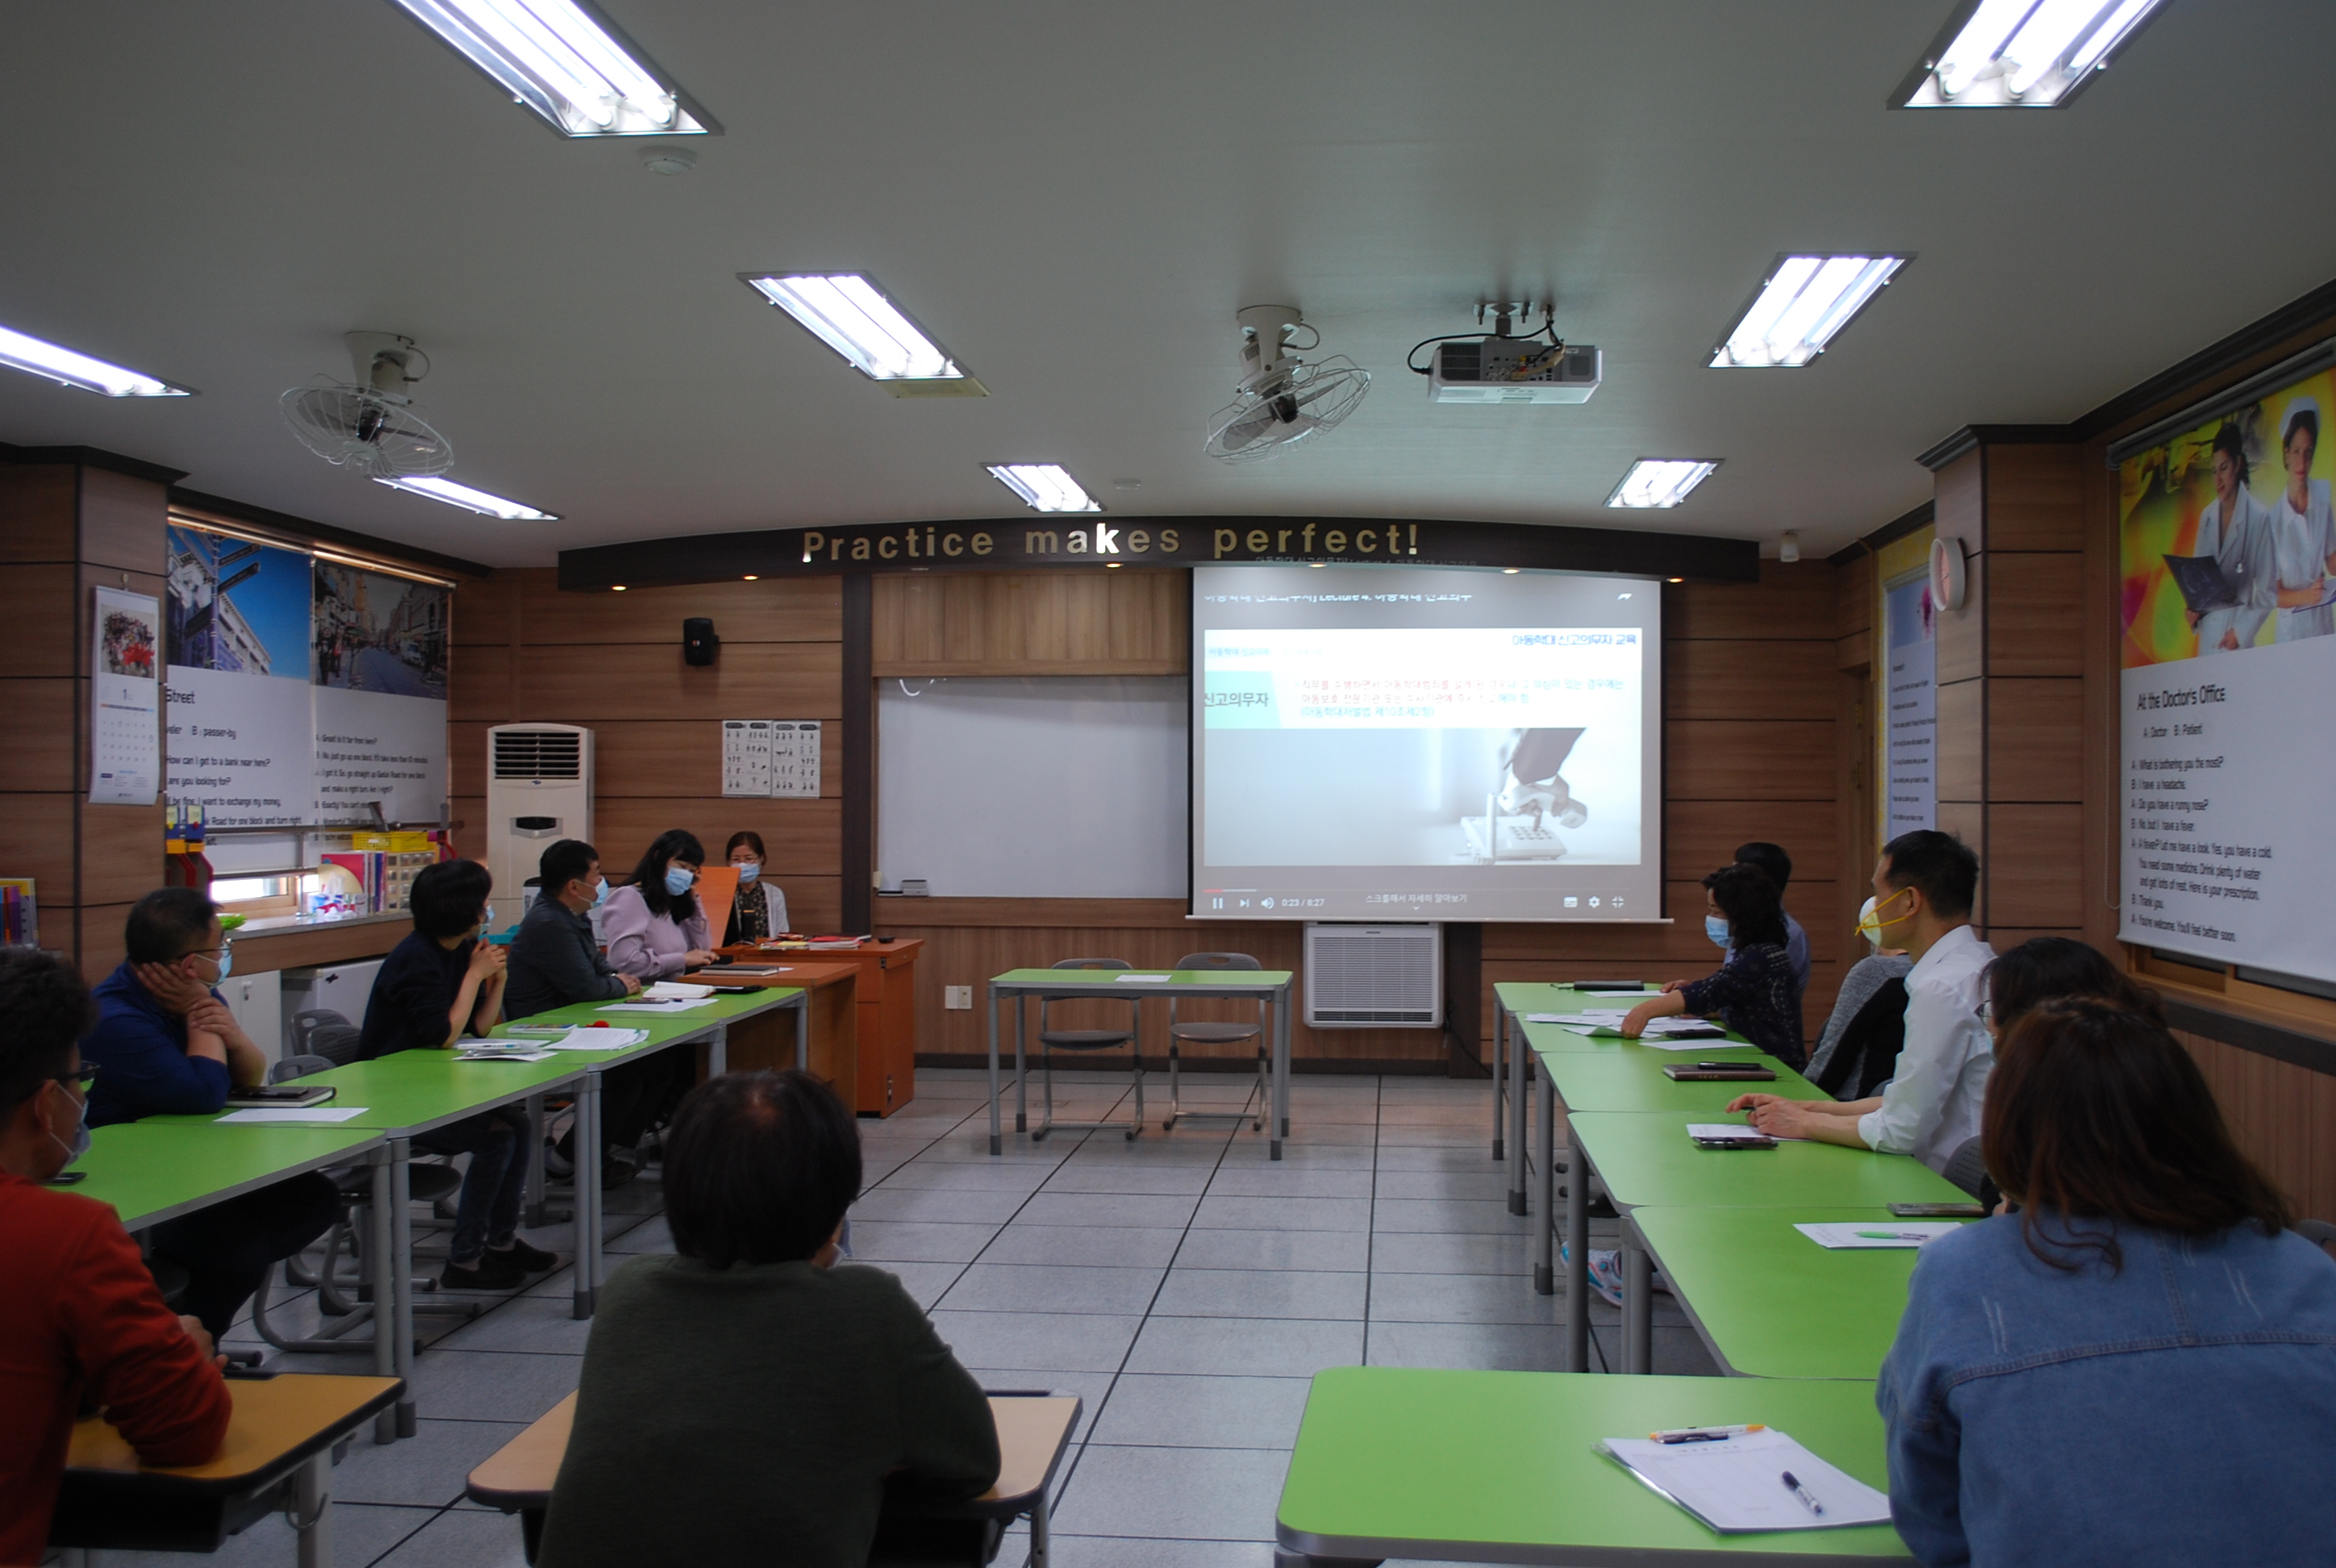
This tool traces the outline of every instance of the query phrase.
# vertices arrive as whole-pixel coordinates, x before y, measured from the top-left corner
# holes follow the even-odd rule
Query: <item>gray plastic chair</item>
[[[1127,1140],[1134,1140],[1144,1129],[1144,1079],[1140,1049],[1140,994],[1098,997],[1092,987],[1076,992],[1041,997],[1038,1038],[1040,1043],[1044,1110],[1041,1125],[1030,1135],[1033,1144],[1042,1140],[1057,1126],[1075,1131],[1123,1130]],[[1056,1050],[1076,1053],[1118,1049],[1124,1046],[1131,1050],[1135,1115],[1132,1122],[1056,1123],[1053,1113],[1051,1056]],[[1103,1006],[1128,1005],[1130,1011],[1127,1028],[1051,1028],[1050,1009],[1058,1001],[1095,1001]],[[1060,959],[1051,969],[1124,971],[1133,967],[1124,960],[1104,958]]]
[[[1254,1022],[1180,1022],[1176,997],[1170,997],[1168,1064],[1171,1110],[1162,1127],[1171,1131],[1179,1119],[1251,1121],[1252,1130],[1261,1130],[1264,1109],[1270,1102],[1270,1050],[1264,1027],[1266,1005],[1261,997],[1257,1002]],[[1180,1042],[1214,1045],[1233,1044],[1254,1038],[1258,1076],[1256,1111],[1186,1111],[1180,1098]],[[1173,965],[1177,970],[1260,970],[1262,965],[1252,956],[1236,952],[1198,952],[1185,955]]]

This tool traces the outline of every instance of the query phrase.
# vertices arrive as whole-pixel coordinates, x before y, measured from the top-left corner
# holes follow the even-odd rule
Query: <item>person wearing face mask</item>
[[[614,890],[607,903],[604,922],[610,962],[622,971],[639,976],[644,981],[677,978],[688,969],[714,961],[717,955],[711,950],[708,917],[692,890],[705,858],[702,843],[686,831],[676,829],[661,833],[648,847],[635,869],[629,884]]]
[[[211,1115],[221,1111],[231,1087],[264,1083],[268,1062],[213,989],[232,969],[232,951],[210,900],[198,890],[181,887],[151,891],[133,906],[124,927],[125,961],[94,989],[101,1018],[81,1046],[85,1060],[101,1069],[89,1100],[89,1124],[98,1127],[155,1115]],[[223,1335],[273,1262],[298,1252],[329,1228],[337,1213],[338,1197],[331,1181],[312,1172],[156,1226],[151,1237],[155,1253],[186,1269],[190,1281],[185,1304],[215,1338]]]
[[[739,877],[738,890],[729,916],[723,946],[749,942],[786,932],[789,929],[784,895],[781,890],[761,877],[767,859],[760,834],[749,830],[732,834],[725,853]]]
[[[1793,976],[1778,892],[1773,881],[1754,865],[1739,862],[1715,871],[1702,881],[1707,892],[1706,930],[1728,954],[1721,969],[1700,979],[1669,981],[1662,993],[1633,1007],[1621,1026],[1623,1035],[1637,1038],[1653,1018],[1681,1014],[1718,1018],[1765,1052],[1797,1069],[1806,1059],[1798,989]]]
[[[414,879],[408,901],[414,929],[383,961],[368,1002],[358,1055],[367,1060],[403,1051],[447,1049],[462,1037],[484,1034],[500,1018],[508,963],[503,948],[480,939],[492,921],[492,873],[475,861],[457,860],[427,866]],[[523,1106],[509,1105],[414,1137],[414,1149],[435,1154],[472,1155],[461,1186],[455,1226],[440,1283],[446,1289],[504,1290],[558,1266],[559,1258],[518,1238],[517,1226],[530,1164],[529,1122]]]
[[[1881,945],[1902,946],[1914,962],[1907,975],[1903,1042],[1893,1076],[1879,1096],[1851,1101],[1795,1101],[1765,1093],[1739,1096],[1728,1109],[1747,1112],[1752,1126],[1771,1134],[1913,1155],[1934,1170],[1943,1169],[1953,1152],[1979,1132],[1987,1079],[1993,1065],[1992,1043],[1981,1015],[1987,967],[1995,956],[1969,926],[1980,872],[1977,857],[1952,834],[1924,829],[1901,835],[1884,846],[1874,874],[1873,929]]]
[[[511,945],[504,1010],[513,1021],[577,1003],[612,1000],[640,992],[639,979],[614,969],[602,954],[591,927],[589,912],[608,895],[596,848],[581,840],[560,840],[545,849],[539,864],[540,896],[523,920]],[[608,1068],[602,1076],[601,1110],[605,1141],[601,1171],[603,1186],[620,1185],[638,1172],[635,1150],[654,1122],[689,1086],[680,1079],[687,1065],[685,1053],[661,1052]],[[572,1129],[559,1147],[562,1156],[573,1160]]]
[[[48,1185],[86,1147],[88,1096],[94,1071],[81,1059],[74,1042],[95,1020],[90,994],[69,966],[53,955],[15,948],[0,954],[0,1563],[30,1563],[42,1560],[73,1423],[85,1407],[101,1407],[145,1466],[191,1466],[214,1458],[226,1437],[232,1408],[210,1335],[196,1318],[176,1316],[163,1300],[132,1240],[108,1206]]]
[[[1844,975],[1834,1007],[1804,1075],[1840,1100],[1853,1100],[1873,1096],[1893,1076],[1903,1044],[1907,998],[1904,979],[1914,962],[1902,949],[1880,947],[1878,931],[1871,926],[1875,900],[1869,895],[1859,913],[1858,930],[1871,950]]]

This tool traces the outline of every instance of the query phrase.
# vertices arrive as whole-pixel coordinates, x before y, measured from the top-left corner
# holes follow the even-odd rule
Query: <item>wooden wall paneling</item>
[[[1987,555],[1987,675],[1998,677],[2053,677],[2080,678],[2084,672],[2084,565],[2082,554],[1990,551]]]
[[[124,930],[132,902],[112,904],[87,904],[72,911],[70,946],[64,931],[52,937],[49,911],[44,907],[42,912],[43,947],[64,950],[73,959],[85,981],[94,987],[126,959]]]
[[[2282,1187],[2302,1217],[2336,1219],[2336,1078],[2186,1031],[2176,1035],[2196,1060],[2242,1149]]]
[[[2087,939],[2106,953],[2115,955],[2123,907],[2118,872],[2124,794],[2117,747],[2119,693],[2117,648],[2121,634],[2117,611],[2120,569],[2116,528],[2117,494],[2101,446],[2088,446],[2084,454],[2084,584],[2082,597],[2086,618],[2080,719],[2080,798],[2085,802],[2082,864]]]
[[[839,736],[843,769],[842,807],[837,821],[838,871],[842,889],[841,929],[858,934],[871,931],[876,872],[877,749],[876,696],[871,667],[874,617],[872,584],[868,576],[855,576],[843,583],[842,641],[834,646],[838,662],[837,700],[842,716]]]
[[[1692,881],[1729,862],[1737,844],[1761,839],[1784,845],[1794,859],[1794,884],[1835,881],[1842,874],[1835,837],[1837,809],[1831,800],[1784,800],[1756,803],[1674,799],[1668,806],[1665,818],[1664,875],[1668,881]]]
[[[1976,553],[1985,550],[1984,503],[1986,451],[1975,449],[1935,472],[1933,526],[1937,537],[1961,539],[1968,551]]]
[[[77,468],[73,464],[0,464],[0,565],[72,562],[75,558]]]
[[[467,644],[458,639],[449,648],[448,710],[450,725],[475,724],[481,726],[518,721],[518,707],[513,680],[514,651],[507,643]],[[454,619],[458,628],[466,623],[459,609]]]
[[[164,807],[159,800],[150,806],[80,804],[78,854],[79,901],[91,904],[130,903],[162,884]]]
[[[2076,852],[2083,815],[2078,803],[2023,804],[1990,803],[1987,811],[1986,906],[1988,924],[2066,930],[2083,926],[2081,867]]]
[[[0,875],[37,878],[36,894],[42,905],[44,945],[54,945],[46,925],[52,910],[67,911],[77,903],[74,834],[78,796],[70,789],[62,793],[13,794],[6,799],[5,816],[0,816],[0,862],[10,868]]]
[[[1832,638],[1809,640],[1667,639],[1663,648],[1664,716],[1672,720],[1750,718],[1832,721],[1835,708],[1832,679],[1837,648]]]
[[[450,647],[456,648],[474,647],[510,647],[519,638],[521,609],[520,571],[501,571],[491,579],[461,580],[454,593],[450,625]]]
[[[2085,696],[2081,678],[1997,678],[1989,682],[1986,717],[1987,798],[1992,802],[2078,802],[2084,797]]]
[[[1936,690],[1936,716],[1934,747],[1934,784],[1936,800],[1965,802],[1984,800],[1988,733],[1986,705],[1990,684],[1977,678],[1940,685]]]
[[[0,746],[0,792],[34,791],[73,792],[79,778],[77,750],[80,683],[66,677],[0,678],[0,701],[7,715],[9,735],[6,746]]]
[[[122,570],[159,579],[167,567],[167,490],[161,483],[92,467],[83,467],[80,482],[77,560],[92,567]]]
[[[943,574],[887,574],[872,578],[872,670],[880,677],[919,675],[1030,676],[1084,674],[1162,675],[1184,673],[1189,667],[1188,571],[1182,568]]]
[[[1813,636],[1812,628],[1831,628],[1837,611],[1834,569],[1820,560],[1789,563],[1763,560],[1758,584],[1665,583],[1661,593],[1665,641],[1716,639],[1798,640]]]
[[[1987,548],[1991,551],[2077,551],[2084,547],[2085,533],[2083,463],[2088,459],[2101,467],[2098,451],[2076,444],[1991,444],[1986,449],[1985,508]]]
[[[1989,926],[1989,900],[1991,855],[1987,835],[1988,812],[1984,802],[1940,802],[1935,819],[1937,830],[1955,835],[1980,857],[1981,875],[1971,920],[1984,933]]]
[[[1834,853],[1834,925],[1830,930],[1808,926],[1812,954],[1850,964],[1868,951],[1855,930],[1859,910],[1870,889],[1871,870],[1877,852],[1873,686],[1871,666],[1862,672],[1837,677],[1837,798],[1830,811]]]
[[[694,667],[683,664],[677,625],[672,645],[622,644],[599,648],[584,657],[569,647],[530,643],[520,649],[515,663],[517,706],[526,721],[587,724],[604,719],[709,718],[755,716],[832,719],[840,717],[840,653],[833,643],[746,643],[725,646],[712,667]],[[457,716],[474,719],[479,714],[467,710]]]
[[[87,678],[88,649],[77,639],[81,618],[76,599],[78,567],[70,563],[0,566],[0,601],[10,607],[12,676],[59,678]]]
[[[694,617],[712,618],[726,655],[734,645],[750,643],[816,643],[840,640],[842,578],[822,578],[638,588],[622,594],[560,592],[552,570],[498,572],[497,579],[509,579],[518,607],[525,644],[601,647],[628,644],[670,646],[678,658],[683,620]]]
[[[1862,553],[1835,570],[1835,637],[1846,638],[1874,629],[1876,590],[1874,558],[1869,553]]]
[[[725,799],[717,794],[661,797],[595,797],[593,824],[596,846],[602,851],[605,869],[628,871],[654,838],[668,829],[686,829],[702,841],[709,857],[719,859],[730,833],[742,830],[757,831],[764,841],[773,875],[838,876],[841,870],[842,800]]]
[[[1830,721],[1706,720],[1669,721],[1665,724],[1664,759],[1667,796],[1672,800],[1767,801],[1828,801],[1833,797],[1834,726]]]
[[[1987,618],[1990,557],[1978,552],[1967,560],[1967,599],[1961,610],[1939,610],[1936,623],[1935,678],[1942,686],[1986,675]]]

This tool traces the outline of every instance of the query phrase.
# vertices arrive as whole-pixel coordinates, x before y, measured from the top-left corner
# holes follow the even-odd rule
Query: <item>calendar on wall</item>
[[[723,794],[727,797],[819,798],[821,777],[821,721],[723,720]]]
[[[160,601],[156,597],[97,587],[92,608],[90,804],[152,804],[161,772],[160,658],[161,646]]]

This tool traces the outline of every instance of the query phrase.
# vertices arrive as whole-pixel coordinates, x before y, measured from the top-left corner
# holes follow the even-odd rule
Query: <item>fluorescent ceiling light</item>
[[[0,363],[25,372],[112,397],[191,396],[192,391],[0,326]]]
[[[1719,460],[1640,459],[1637,461],[1604,502],[1610,508],[1648,509],[1674,507],[1719,466]]]
[[[376,477],[375,482],[479,513],[511,521],[559,521],[558,516],[437,476],[403,476],[399,477]]]
[[[846,273],[828,275],[740,275],[743,280],[871,379],[879,381],[971,381],[970,375],[862,274]]]
[[[2069,101],[2157,9],[2162,0],[1967,0],[1893,97],[1893,107],[2053,107]]]
[[[1765,283],[1713,353],[1710,367],[1796,367],[1807,365],[1911,258],[1893,256],[1791,255],[1779,257]]]
[[[397,4],[511,94],[567,136],[704,134],[719,129],[686,100],[614,25],[576,0],[396,0]]]
[[[988,471],[1035,510],[1044,512],[1093,512],[1104,510],[1065,469],[1054,464],[991,464]]]

